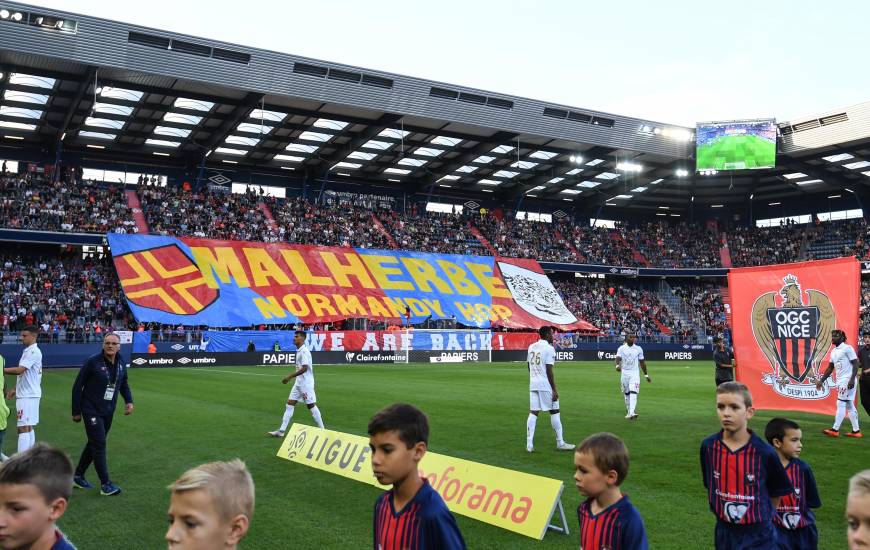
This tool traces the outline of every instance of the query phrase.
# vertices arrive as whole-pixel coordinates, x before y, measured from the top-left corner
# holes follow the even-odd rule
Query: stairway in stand
[[[719,251],[720,259],[722,267],[727,268],[731,268],[733,266],[730,254],[730,249],[726,234],[723,232],[721,235],[721,247]]]
[[[563,234],[558,230],[554,230],[554,235],[558,241],[564,241],[566,246],[574,255],[580,263],[585,263],[585,257],[579,253],[577,249],[570,240],[564,238]]]
[[[142,210],[138,196],[135,190],[127,190],[125,192],[128,208],[132,211],[134,220],[138,230],[138,234],[149,235],[149,226]]]
[[[260,202],[258,205],[259,210],[262,212],[270,228],[275,235],[279,234],[278,233],[278,226],[270,209],[266,203]]]
[[[478,240],[489,252],[493,257],[498,256],[497,252],[492,245],[484,235],[469,221],[468,226],[470,231]]]
[[[372,221],[374,225],[381,233],[386,239],[392,249],[397,249],[399,248],[397,243],[389,231],[385,228],[383,224],[373,211],[371,214]]]
[[[641,265],[645,267],[650,267],[651,263],[629,242],[626,240],[618,230],[613,230],[610,234],[612,239],[620,242],[627,247],[632,251],[633,259]]]

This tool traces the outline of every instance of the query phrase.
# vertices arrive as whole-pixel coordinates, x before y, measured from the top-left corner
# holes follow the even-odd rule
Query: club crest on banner
[[[772,370],[763,374],[763,382],[784,397],[803,400],[819,400],[828,397],[832,386],[831,382],[818,391],[815,385],[820,377],[820,366],[831,345],[831,332],[837,325],[836,315],[831,299],[823,292],[812,289],[802,290],[798,278],[790,274],[783,278],[783,287],[777,291],[766,292],[757,297],[751,311],[752,332],[756,343],[767,359]]]
[[[209,287],[196,264],[176,244],[128,253],[113,257],[122,288],[128,300],[137,305],[175,314],[192,315],[201,311],[213,303],[220,295],[219,290]]]

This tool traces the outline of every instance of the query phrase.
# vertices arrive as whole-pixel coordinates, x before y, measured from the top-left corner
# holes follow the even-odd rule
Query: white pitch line
[[[250,376],[280,377],[283,375],[277,374],[268,374],[247,372],[223,370],[213,369],[206,367],[201,368],[185,367],[181,367],[182,370],[187,370],[203,372],[223,373],[236,374]]]

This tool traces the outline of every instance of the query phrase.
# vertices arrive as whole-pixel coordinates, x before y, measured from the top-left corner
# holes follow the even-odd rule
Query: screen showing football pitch
[[[777,126],[773,119],[698,123],[696,129],[696,170],[737,170],[770,168],[775,166]]]

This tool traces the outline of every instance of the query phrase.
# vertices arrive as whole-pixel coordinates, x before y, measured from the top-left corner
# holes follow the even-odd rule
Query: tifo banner
[[[575,317],[565,305],[537,262],[528,260],[387,250],[372,250],[332,247],[119,234],[111,233],[107,236],[123,291],[137,321],[220,327],[259,324],[315,323],[351,318],[368,318],[400,323],[409,308],[412,322],[453,317],[463,325],[487,328],[494,325],[515,328],[548,326],[598,332],[592,325]]]
[[[737,378],[751,389],[756,408],[828,413],[832,412],[837,394],[833,377],[820,390],[816,390],[816,383],[829,365],[832,329],[844,329],[850,344],[857,345],[860,274],[859,263],[854,257],[791,264],[732,269],[727,277],[731,299],[734,344],[737,364]]]
[[[561,481],[483,464],[431,452],[427,452],[419,465],[420,473],[443,498],[449,509],[453,512],[537,539],[542,539],[561,496],[563,485]],[[384,490],[389,488],[379,484],[373,475],[368,438],[294,423],[288,432],[277,454],[281,458],[372,485]]]

